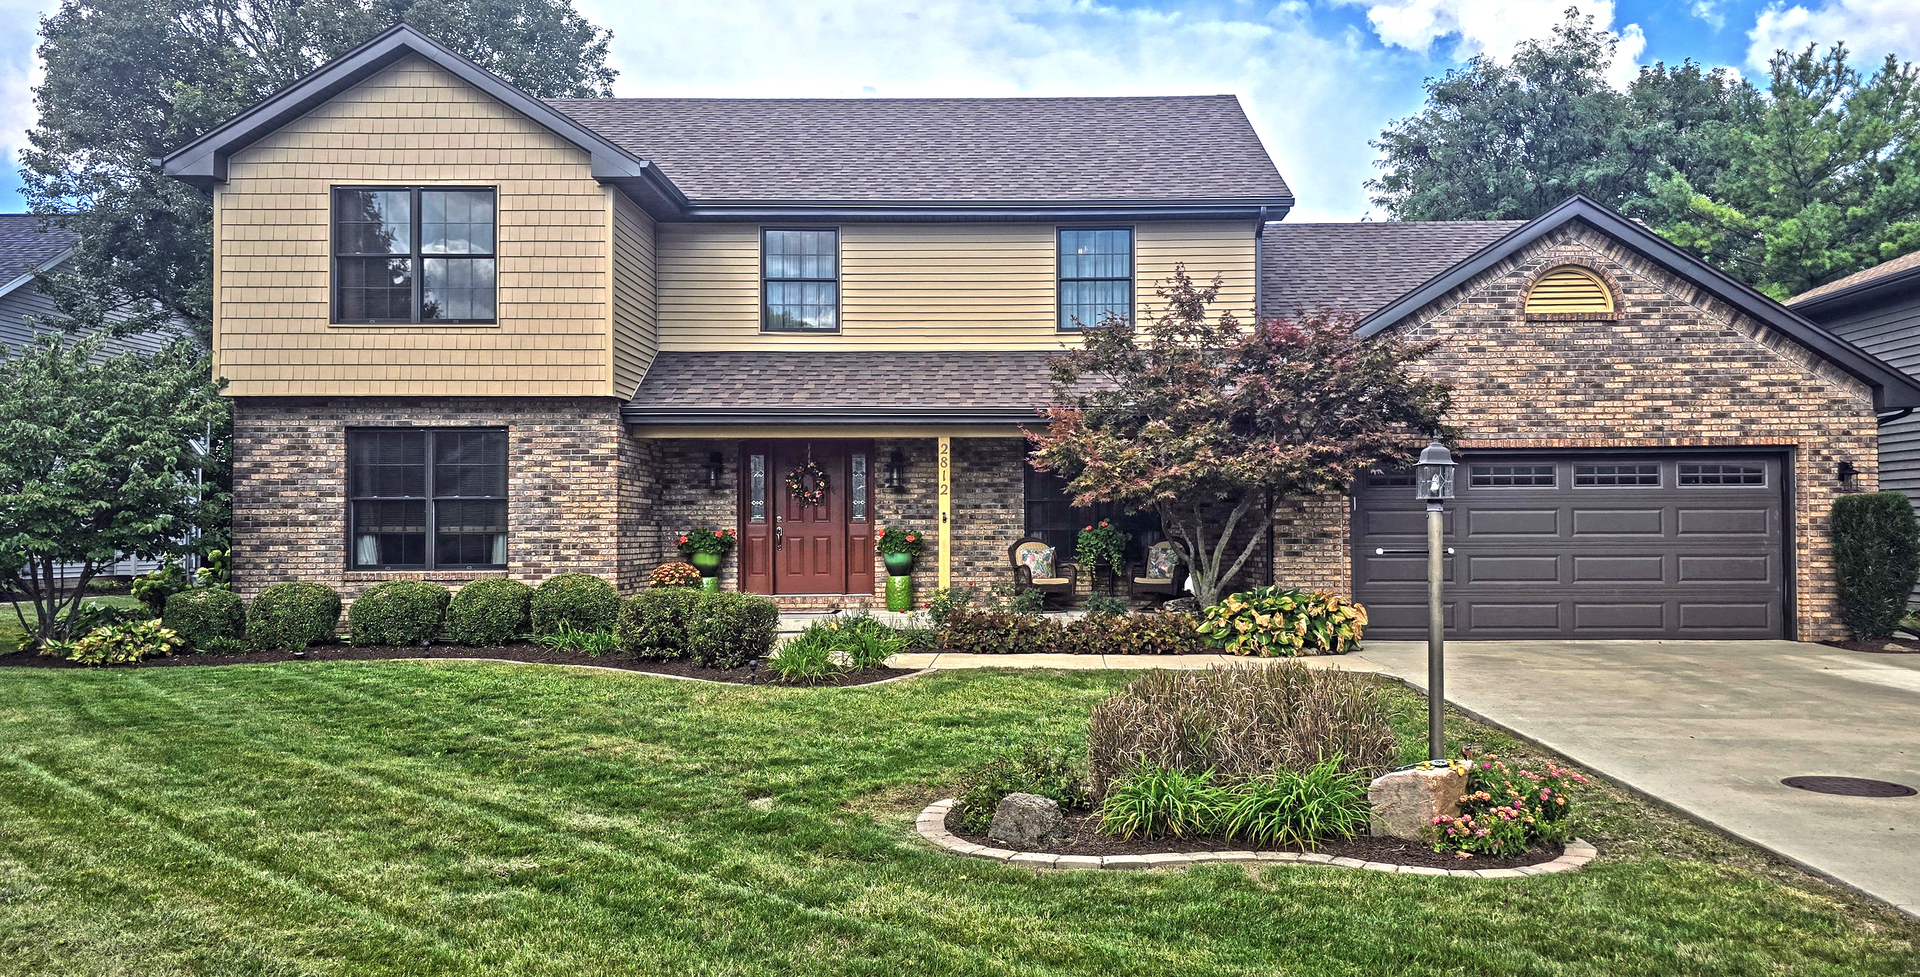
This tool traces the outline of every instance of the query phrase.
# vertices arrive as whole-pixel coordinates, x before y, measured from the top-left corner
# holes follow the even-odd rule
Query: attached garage
[[[1787,466],[1783,455],[1735,453],[1626,454],[1604,451],[1499,454],[1477,451],[1461,455],[1454,500],[1447,505],[1444,528],[1453,555],[1445,561],[1448,635],[1468,639],[1543,638],[1763,638],[1787,633]],[[1425,504],[1415,500],[1409,474],[1375,474],[1356,490],[1353,500],[1353,569],[1357,598],[1370,610],[1369,636],[1383,640],[1426,637]]]

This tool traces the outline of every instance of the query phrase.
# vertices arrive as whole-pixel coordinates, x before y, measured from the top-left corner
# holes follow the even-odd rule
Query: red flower
[[[1109,526],[1109,521],[1103,520],[1098,524],[1104,528]]]
[[[713,535],[717,538],[723,538],[724,534],[720,531],[715,531]]]
[[[1083,527],[1083,531],[1091,531],[1093,528],[1092,524],[1087,526]]]
[[[679,543],[684,544],[688,543],[689,539],[687,535],[684,534],[679,537]]]
[[[917,537],[916,534],[909,533],[906,538],[910,542],[916,541]]]

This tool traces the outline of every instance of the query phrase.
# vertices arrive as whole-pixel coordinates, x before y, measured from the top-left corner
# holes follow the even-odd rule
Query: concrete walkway
[[[1273,664],[1291,659],[1251,659],[1228,655],[1207,654],[1187,655],[1123,655],[1033,654],[1005,655],[942,653],[904,653],[890,657],[886,664],[896,668],[971,669],[977,668],[1118,669],[1153,669],[1195,670],[1223,664]],[[1383,668],[1356,655],[1298,659],[1311,667],[1333,667],[1356,671],[1379,672]]]
[[[1448,643],[1447,693],[1449,701],[1569,757],[1580,764],[1913,915],[1920,915],[1920,797],[1866,798],[1826,795],[1788,788],[1779,780],[1796,775],[1830,775],[1878,779],[1920,788],[1920,655],[1869,654],[1793,642],[1514,641]],[[1425,688],[1425,643],[1369,642],[1364,653],[1368,663]]]

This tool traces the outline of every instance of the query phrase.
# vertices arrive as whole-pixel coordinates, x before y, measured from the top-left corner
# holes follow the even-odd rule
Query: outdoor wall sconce
[[[710,454],[707,470],[707,487],[711,490],[718,490],[721,485],[721,481],[724,470],[724,462],[722,453],[715,451]]]
[[[1859,472],[1856,466],[1850,461],[1842,460],[1838,465],[1837,476],[1843,491],[1851,492],[1855,490],[1855,479]]]
[[[904,473],[908,462],[902,450],[896,448],[891,453],[885,469],[885,485],[888,490],[898,493],[905,493]]]

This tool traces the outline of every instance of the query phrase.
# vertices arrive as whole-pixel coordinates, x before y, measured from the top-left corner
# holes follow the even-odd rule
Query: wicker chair
[[[1071,607],[1075,600],[1077,583],[1077,567],[1071,564],[1060,564],[1058,551],[1054,553],[1056,564],[1051,577],[1033,577],[1022,553],[1051,549],[1049,545],[1040,539],[1028,537],[1018,540],[1009,547],[1009,558],[1017,588],[1039,590],[1044,598],[1062,607]]]
[[[1171,541],[1161,541],[1147,548],[1146,560],[1132,564],[1129,574],[1129,598],[1149,600],[1156,604],[1186,595],[1184,589],[1188,570],[1179,559],[1177,549]],[[1157,565],[1171,568],[1165,576],[1151,575],[1149,568]]]

